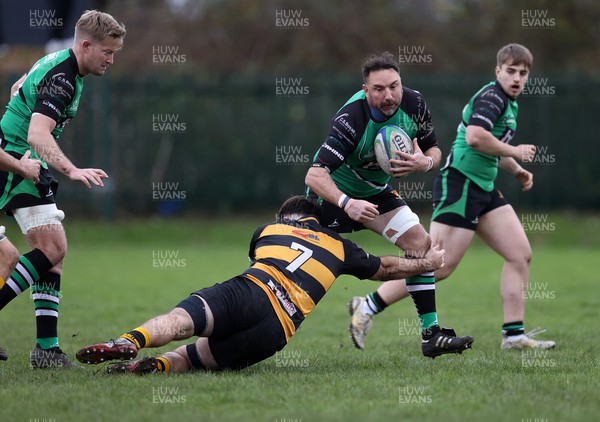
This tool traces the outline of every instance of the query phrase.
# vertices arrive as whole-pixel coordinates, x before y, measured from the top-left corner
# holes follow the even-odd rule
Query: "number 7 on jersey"
[[[313,250],[310,249],[296,242],[292,242],[290,248],[297,251],[303,252],[287,265],[286,270],[293,272],[301,266],[310,259],[313,254]]]

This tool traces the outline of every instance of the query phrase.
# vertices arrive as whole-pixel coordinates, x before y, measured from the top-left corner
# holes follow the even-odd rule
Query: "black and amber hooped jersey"
[[[367,253],[351,241],[342,238],[336,233],[320,226],[316,217],[310,216],[297,220],[286,220],[264,225],[258,228],[254,234],[250,245],[249,256],[253,264],[243,275],[258,285],[267,293],[284,329],[287,340],[293,335],[298,327],[332,285],[336,278],[342,274],[349,274],[361,279],[372,277],[379,269],[380,259]]]

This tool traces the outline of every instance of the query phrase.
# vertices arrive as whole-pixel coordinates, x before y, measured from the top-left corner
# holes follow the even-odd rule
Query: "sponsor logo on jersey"
[[[335,122],[339,124],[349,131],[352,135],[354,138],[356,135],[356,131],[345,118],[349,117],[349,113],[343,113],[335,118],[334,121]]]
[[[375,151],[374,147],[372,147],[363,155],[361,155],[361,159],[370,160],[375,160],[376,158]]]
[[[76,90],[75,89],[69,80],[65,78],[66,74],[64,73],[60,73],[55,75],[54,74],[53,78],[57,79],[59,82],[67,86],[72,90]]]
[[[471,118],[481,120],[485,122],[490,128],[494,126],[493,122],[488,118],[478,113],[473,113],[473,114],[471,117]]]
[[[359,167],[363,170],[373,171],[377,171],[381,170],[381,168],[377,162],[375,161],[366,161]]]
[[[61,114],[61,113],[57,106],[46,100],[45,100],[41,103],[45,106],[56,112],[59,117]]]
[[[320,241],[319,236],[313,233],[307,233],[300,230],[294,230],[291,232],[306,239],[309,239],[315,241]]]
[[[345,159],[343,155],[335,149],[325,143],[324,145],[323,143],[323,148],[324,148],[332,153],[342,161]]]
[[[72,119],[73,118],[69,117],[57,123],[56,128],[63,129]]]
[[[271,280],[266,284],[271,288],[280,303],[285,311],[287,312],[290,317],[296,314],[297,310],[294,304],[287,298],[285,293],[281,291],[279,287]]]
[[[482,93],[481,97],[490,97],[494,99],[495,99],[502,104],[504,103],[504,99],[493,90],[491,89],[489,89]]]

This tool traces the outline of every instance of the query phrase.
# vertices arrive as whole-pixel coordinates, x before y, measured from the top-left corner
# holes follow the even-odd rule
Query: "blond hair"
[[[109,14],[95,10],[85,10],[75,25],[75,39],[88,38],[95,42],[100,42],[109,37],[116,39],[122,39],[125,37],[126,31],[125,27],[123,23],[119,23]]]

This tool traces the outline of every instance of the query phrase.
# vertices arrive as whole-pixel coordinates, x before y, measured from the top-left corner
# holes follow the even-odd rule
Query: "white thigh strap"
[[[25,208],[21,208],[14,210],[13,214],[23,234],[26,234],[31,229],[42,226],[59,224],[60,225],[65,216],[64,212],[58,209],[55,204],[47,204],[43,205],[39,205]]]
[[[420,223],[419,217],[407,206],[404,206],[391,218],[381,234],[392,243],[395,244],[395,243],[399,237],[412,227]]]

